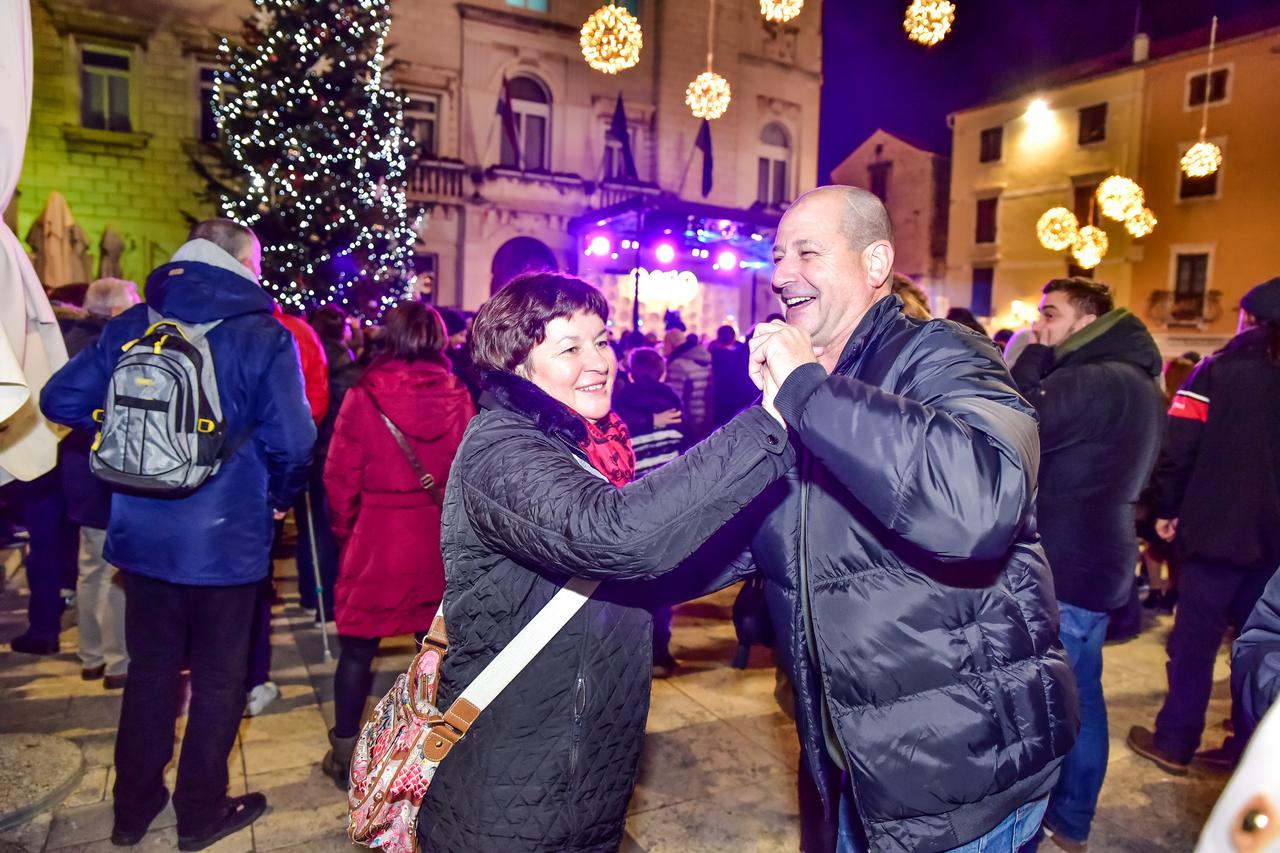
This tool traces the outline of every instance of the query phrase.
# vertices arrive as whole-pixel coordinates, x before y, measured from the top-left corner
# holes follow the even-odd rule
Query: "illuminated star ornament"
[[[1087,225],[1079,230],[1076,240],[1071,249],[1073,258],[1082,269],[1092,269],[1098,265],[1109,248],[1109,241],[1105,231],[1095,226]]]
[[[1125,226],[1128,233],[1135,238],[1142,238],[1153,232],[1158,221],[1153,211],[1147,207],[1125,220]]]
[[[583,56],[590,67],[603,73],[611,75],[633,67],[638,63],[643,44],[642,32],[638,20],[625,8],[611,3],[602,7],[592,14],[583,25],[580,32],[580,45]]]
[[[1042,246],[1053,251],[1062,251],[1070,248],[1077,239],[1079,227],[1078,220],[1074,213],[1064,207],[1055,207],[1046,211],[1037,222],[1037,236]]]
[[[1141,213],[1144,207],[1145,196],[1141,187],[1134,180],[1118,175],[1112,175],[1101,182],[1097,187],[1096,196],[1099,208],[1104,216],[1114,220],[1123,222]]]
[[[1202,118],[1198,142],[1187,150],[1180,161],[1180,168],[1187,177],[1194,178],[1207,177],[1217,172],[1223,161],[1223,154],[1219,146],[1206,140],[1214,54],[1218,19],[1214,16],[1211,23],[1210,38],[1205,76],[1205,85],[1202,108]]]
[[[715,0],[710,0],[708,34],[707,70],[699,75],[687,86],[685,101],[695,118],[711,120],[718,119],[727,111],[732,98],[731,87],[726,79],[714,71]]]
[[[785,23],[797,17],[803,9],[803,0],[760,0],[760,7],[761,13],[765,20],[771,23]]]
[[[913,0],[906,12],[903,26],[909,38],[925,46],[932,46],[942,41],[950,31],[955,18],[956,6],[949,0]]]

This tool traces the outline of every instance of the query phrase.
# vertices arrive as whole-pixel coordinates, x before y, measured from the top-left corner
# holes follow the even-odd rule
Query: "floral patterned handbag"
[[[393,688],[380,700],[363,729],[354,750],[349,771],[349,836],[354,843],[395,853],[414,853],[417,848],[416,818],[436,770],[453,745],[465,735],[482,710],[518,675],[587,601],[599,582],[575,578],[563,587],[461,693],[448,710],[442,712],[435,703],[447,641],[442,604],[421,647],[407,671],[398,676]]]

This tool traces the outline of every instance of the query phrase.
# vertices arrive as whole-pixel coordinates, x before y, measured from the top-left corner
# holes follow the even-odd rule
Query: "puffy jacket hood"
[[[148,276],[146,288],[146,303],[161,314],[191,323],[201,323],[256,313],[272,313],[275,306],[274,300],[251,279],[225,268],[198,261],[174,261],[159,267]]]
[[[400,430],[411,437],[424,441],[436,440],[455,428],[457,417],[469,417],[470,412],[463,402],[470,398],[464,386],[454,377],[445,363],[430,361],[409,361],[387,358],[374,363],[360,380],[359,387],[373,396],[379,408],[386,413]]]
[[[1093,323],[1068,338],[1057,348],[1054,369],[1070,364],[1080,364],[1103,361],[1121,361],[1133,364],[1155,378],[1162,374],[1163,361],[1156,343],[1143,323],[1125,308],[1119,308],[1105,314]]]
[[[682,347],[673,352],[670,360],[683,359],[687,359],[706,367],[710,367],[712,361],[712,357],[710,351],[699,343],[693,346],[686,348]]]

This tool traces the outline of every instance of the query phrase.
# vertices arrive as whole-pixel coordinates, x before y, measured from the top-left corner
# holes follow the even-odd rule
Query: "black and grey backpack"
[[[104,407],[94,413],[101,426],[90,451],[90,468],[98,477],[126,491],[159,496],[182,496],[194,490],[220,468],[225,440],[225,428],[213,360],[206,336],[221,320],[189,325],[149,309],[149,326],[144,335],[123,345],[123,353],[112,371]]]

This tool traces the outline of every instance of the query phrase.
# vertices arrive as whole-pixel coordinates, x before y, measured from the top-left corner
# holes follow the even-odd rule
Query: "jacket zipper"
[[[589,631],[585,627],[579,650],[578,663],[574,685],[573,708],[573,724],[570,751],[569,773],[571,786],[576,790],[577,782],[577,768],[579,760],[582,728],[586,704],[586,682],[584,668],[584,662]]]

